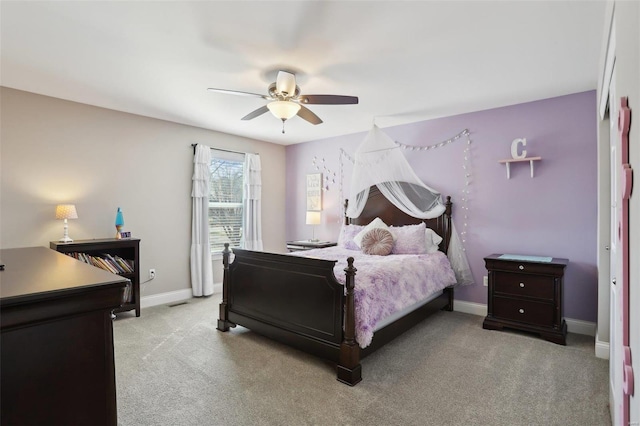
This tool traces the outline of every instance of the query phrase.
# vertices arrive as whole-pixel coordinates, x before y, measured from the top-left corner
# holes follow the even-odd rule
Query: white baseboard
[[[163,293],[142,297],[140,302],[141,308],[145,308],[155,306],[183,301],[192,298],[192,290],[190,287],[189,289],[185,289]]]
[[[166,304],[169,304],[182,301],[187,300],[193,297],[192,293],[192,289],[185,289],[142,297],[141,298],[141,309],[144,308]],[[213,288],[213,294],[222,293],[222,283],[214,283]]]
[[[567,325],[568,332],[578,334],[586,335],[595,337],[596,333],[597,324],[593,322],[589,322],[587,321],[565,318]]]
[[[610,357],[610,351],[609,353],[610,347],[610,343],[608,342],[603,341],[599,340],[599,338],[597,334],[596,335],[595,352],[595,356],[598,358],[605,359],[609,359]]]
[[[568,332],[577,334],[581,334],[591,336],[596,336],[596,323],[585,321],[565,318],[567,325]],[[458,300],[454,300],[454,311],[483,316],[487,316],[487,305],[483,304]],[[608,343],[607,345],[607,355],[608,353]]]
[[[478,303],[463,301],[454,299],[454,311],[476,315],[481,316],[487,316],[487,305]]]

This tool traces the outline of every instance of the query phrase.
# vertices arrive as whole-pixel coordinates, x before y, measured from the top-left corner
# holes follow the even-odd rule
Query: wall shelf
[[[530,164],[531,178],[535,177],[534,176],[534,163],[535,161],[539,161],[543,158],[539,157],[524,157],[526,158],[511,159],[507,159],[499,160],[499,163],[506,164],[507,179],[510,179],[510,164],[513,163],[520,162],[524,162],[528,161]]]

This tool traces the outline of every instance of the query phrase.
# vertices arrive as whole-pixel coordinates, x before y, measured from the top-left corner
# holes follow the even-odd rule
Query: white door
[[[618,253],[618,231],[617,231],[619,216],[618,208],[620,195],[618,190],[619,186],[620,142],[618,135],[618,107],[615,94],[615,67],[614,65],[609,90],[610,152],[611,202],[610,231],[610,283],[611,287],[610,302],[611,321],[610,326],[610,401],[612,424],[617,425],[621,423],[622,405],[623,398],[622,391],[622,364],[617,361],[621,358],[622,344],[622,292],[618,290],[617,284],[621,273],[621,263]]]
[[[630,343],[630,258],[630,200],[633,182],[629,151],[630,147],[629,140],[629,134],[631,119],[631,111],[628,105],[628,97],[620,98],[618,121],[618,132],[620,143],[620,174],[619,178],[620,198],[617,198],[619,215],[618,226],[618,258],[623,262],[618,281],[616,292],[622,303],[617,307],[621,310],[622,322],[622,341],[619,345],[621,359],[615,361],[621,363],[623,396],[621,416],[623,425],[630,425],[630,396],[634,394],[633,385],[633,370]]]

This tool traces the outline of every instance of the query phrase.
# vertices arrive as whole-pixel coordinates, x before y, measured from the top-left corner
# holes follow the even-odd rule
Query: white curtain
[[[244,217],[243,222],[244,248],[250,250],[263,251],[261,220],[261,163],[259,155],[247,153],[245,157],[244,172],[245,170],[244,183]]]
[[[211,157],[210,147],[198,144],[195,151],[194,160],[194,171],[192,179],[192,235],[190,261],[192,291],[194,296],[207,296],[213,294],[213,279],[209,232],[208,214],[210,169]]]

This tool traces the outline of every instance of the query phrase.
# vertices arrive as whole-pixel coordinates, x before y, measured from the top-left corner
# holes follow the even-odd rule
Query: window
[[[230,243],[230,247],[241,247],[243,236],[243,194],[244,172],[244,154],[234,153],[212,149],[211,152],[212,156],[210,168],[209,222],[211,253],[218,253],[224,249],[224,243]]]

